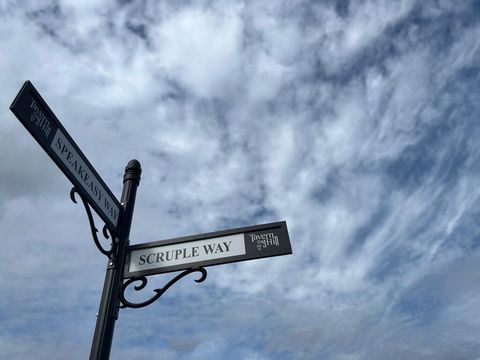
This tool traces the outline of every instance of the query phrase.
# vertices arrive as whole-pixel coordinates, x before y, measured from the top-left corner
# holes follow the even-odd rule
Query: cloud
[[[473,2],[453,7],[444,2],[405,2],[397,6],[383,1],[282,4],[229,4],[217,2],[202,6],[190,3],[46,1],[23,6],[4,1],[0,8],[0,65],[4,96],[0,97],[0,145],[2,149],[0,221],[4,242],[1,258],[0,339],[1,356],[24,359],[35,349],[39,358],[61,357],[72,348],[79,359],[88,353],[106,264],[93,245],[83,208],[67,199],[71,185],[7,109],[23,80],[30,78],[117,197],[121,192],[123,168],[131,158],[139,158],[143,169],[130,240],[132,244],[276,220],[287,220],[294,255],[212,267],[205,283],[195,284],[189,276],[170,289],[159,302],[144,309],[122,309],[116,328],[111,358],[154,357],[177,359],[229,358],[238,359],[381,359],[388,353],[390,358],[447,359],[473,358],[478,352],[478,322],[470,315],[478,313],[479,299],[475,294],[475,271],[478,267],[478,131],[478,24]],[[136,298],[146,298],[171,278],[169,274],[149,278],[149,285]]]
[[[242,52],[242,25],[237,13],[217,13],[210,10],[190,9],[181,12],[169,18],[151,31],[154,45],[154,49],[158,63],[198,97],[218,97],[228,92],[230,87],[235,86],[241,74]]]

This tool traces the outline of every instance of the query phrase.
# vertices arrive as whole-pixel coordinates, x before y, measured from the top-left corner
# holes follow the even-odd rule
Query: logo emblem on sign
[[[278,237],[272,233],[265,233],[263,234],[249,234],[249,235],[253,244],[256,240],[258,252],[265,248],[272,246],[280,246]]]

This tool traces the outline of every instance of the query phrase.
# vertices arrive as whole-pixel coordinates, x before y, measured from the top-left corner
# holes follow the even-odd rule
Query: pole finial
[[[123,178],[123,182],[127,181],[128,180],[132,180],[136,182],[138,187],[139,184],[142,171],[141,166],[139,161],[135,159],[131,160],[130,160],[125,169],[125,173]]]

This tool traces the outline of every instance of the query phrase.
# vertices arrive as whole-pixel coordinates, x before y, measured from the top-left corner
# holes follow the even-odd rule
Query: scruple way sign
[[[247,260],[291,254],[292,250],[285,221],[272,223],[191,236],[130,246],[127,250],[127,258],[124,278],[136,276],[169,272],[201,266],[215,265]]]

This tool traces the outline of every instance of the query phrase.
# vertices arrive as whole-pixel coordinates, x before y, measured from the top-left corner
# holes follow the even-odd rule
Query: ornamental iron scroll
[[[200,278],[196,279],[195,278],[195,282],[200,283],[206,279],[207,275],[207,271],[202,267],[194,267],[186,270],[176,276],[165,285],[164,287],[155,289],[153,290],[156,294],[149,299],[143,302],[135,303],[126,300],[125,296],[125,292],[128,286],[135,282],[139,281],[142,283],[134,286],[135,291],[140,291],[146,287],[148,281],[146,276],[139,276],[131,278],[124,283],[120,290],[119,298],[121,303],[120,308],[141,308],[147,306],[151,304],[160,298],[165,292],[169,288],[178,281],[187,275],[194,272],[199,272],[202,274]]]
[[[108,251],[101,245],[97,235],[98,230],[95,226],[91,210],[85,197],[77,187],[73,187],[70,192],[70,197],[73,202],[76,203],[75,194],[79,195],[85,208],[87,215],[92,235],[95,244],[100,252],[110,258],[115,251],[116,245],[116,239],[111,229],[105,224],[102,231],[104,237],[107,239],[111,238],[112,243],[111,247]]]

